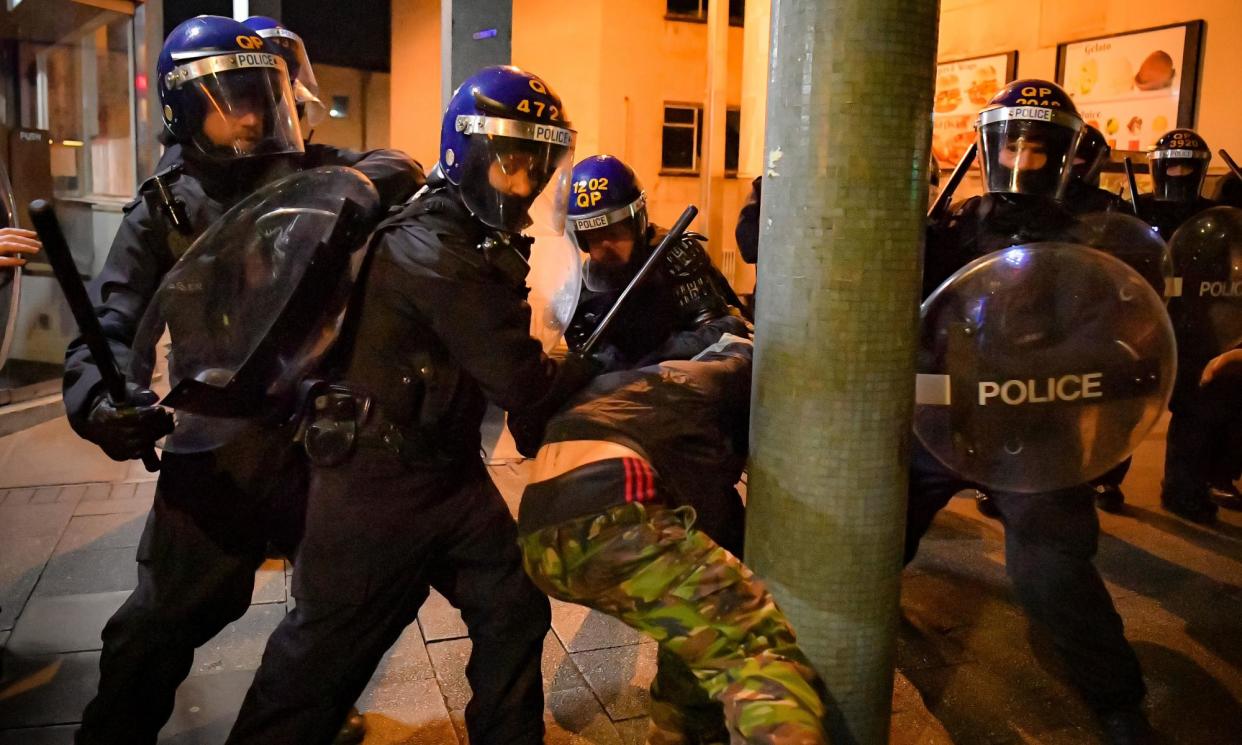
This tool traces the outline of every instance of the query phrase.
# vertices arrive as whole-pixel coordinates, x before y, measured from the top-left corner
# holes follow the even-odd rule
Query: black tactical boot
[[[366,721],[357,708],[353,706],[332,744],[334,745],[357,745],[363,741],[366,733]]]
[[[1218,508],[1207,496],[1206,492],[1192,496],[1184,494],[1172,494],[1162,492],[1161,501],[1164,509],[1192,522],[1205,525],[1209,525],[1215,522]]]
[[[975,501],[978,511],[985,516],[994,519],[999,519],[1001,515],[991,496],[981,491],[975,490]]]
[[[1096,487],[1096,499],[1098,508],[1106,512],[1114,514],[1121,514],[1124,510],[1125,496],[1119,486],[1112,484],[1101,484]]]
[[[1242,494],[1233,483],[1227,482],[1222,485],[1211,485],[1209,488],[1209,498],[1217,505],[1225,509],[1236,511],[1242,511]]]

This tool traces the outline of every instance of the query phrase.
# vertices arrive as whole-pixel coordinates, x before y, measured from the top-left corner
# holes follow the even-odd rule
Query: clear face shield
[[[272,28],[257,32],[265,41],[280,48],[282,57],[288,62],[294,100],[303,112],[307,127],[313,127],[319,124],[325,117],[327,110],[320,97],[320,88],[306,52],[304,43],[299,35],[285,28]]]
[[[1085,137],[1075,153],[1071,171],[1074,179],[1086,185],[1098,187],[1102,170],[1109,157],[1109,151],[1107,147],[1101,148],[1094,148],[1089,146]]]
[[[571,218],[568,225],[568,232],[580,254],[585,254],[582,272],[585,286],[594,293],[623,290],[646,258],[648,251],[646,236],[648,222],[645,193],[638,198],[629,204],[609,212],[592,214]]]
[[[536,226],[539,232],[564,233],[566,205],[576,134],[573,130],[548,124],[477,115],[463,116],[457,118],[456,128],[472,138],[462,171],[461,194],[466,205],[476,217],[491,227],[517,233],[535,224],[536,217],[544,224]]]
[[[1193,150],[1167,150],[1152,152],[1149,157],[1154,197],[1159,200],[1181,202],[1192,202],[1199,198],[1206,176],[1210,153]]]
[[[227,159],[303,152],[303,142],[294,99],[283,60],[278,55],[266,53],[238,53],[204,58],[177,67],[169,76],[169,87],[183,89],[189,115],[200,123],[191,143],[206,155]]]
[[[1076,117],[1056,110],[1039,108],[995,109],[981,113],[978,127],[985,191],[1037,195],[1061,199],[1069,180],[1072,161],[1083,123]],[[1024,111],[1032,116],[1045,118],[1025,118]]]

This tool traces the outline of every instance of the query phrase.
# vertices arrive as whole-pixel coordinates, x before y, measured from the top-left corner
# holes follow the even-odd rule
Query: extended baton
[[[1124,160],[1124,167],[1130,192],[1130,202],[1135,216],[1142,219],[1137,199],[1138,194],[1137,183],[1133,168],[1133,164],[1131,158],[1127,156]]]
[[[928,218],[933,220],[938,219],[949,206],[951,199],[976,157],[978,146],[977,142],[971,144],[958,162],[945,186],[939,194],[927,213]]]
[[[1218,152],[1236,178],[1242,181],[1242,170],[1225,149],[1221,148]]]
[[[29,214],[83,339],[87,345],[104,383],[106,395],[114,406],[124,406],[128,399],[126,381],[119,369],[114,355],[108,343],[83,283],[52,205],[46,200],[38,199],[29,204]],[[142,454],[142,462],[149,472],[159,471],[160,462],[153,447]]]
[[[582,348],[582,354],[590,354],[605,332],[630,294],[649,274],[666,251],[679,240],[698,213],[698,208],[691,204],[684,211],[631,281],[627,285]]]

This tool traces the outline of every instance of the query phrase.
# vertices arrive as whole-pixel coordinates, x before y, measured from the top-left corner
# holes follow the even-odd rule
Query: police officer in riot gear
[[[292,583],[297,605],[270,637],[261,667],[243,705],[228,743],[326,743],[349,705],[363,690],[385,651],[414,619],[432,586],[460,608],[474,646],[467,673],[473,695],[465,714],[470,740],[478,745],[541,743],[544,731],[540,655],[550,619],[548,602],[523,573],[514,522],[480,460],[480,424],[489,399],[517,418],[535,419],[532,442],[517,438],[524,450],[536,449],[545,418],[594,372],[594,366],[579,358],[551,361],[531,335],[526,280],[531,239],[522,235],[535,214],[563,215],[574,137],[561,102],[542,79],[514,67],[487,67],[465,81],[455,93],[443,118],[440,158],[426,189],[401,212],[377,228],[336,366],[314,400],[304,440],[313,468],[306,525]],[[552,200],[547,211],[532,208],[540,194]]]
[[[1092,486],[1086,484],[1046,494],[1014,494],[993,490],[991,499],[1006,529],[1006,568],[1021,602],[1029,614],[1048,628],[1077,688],[1100,718],[1112,743],[1147,743],[1152,734],[1141,708],[1145,690],[1137,658],[1124,637],[1122,622],[1092,561],[1099,533]],[[944,220],[930,226],[927,240],[924,281],[925,296],[973,258],[1013,245],[1057,238],[1071,218],[1062,203],[1070,178],[1071,162],[1083,125],[1070,98],[1056,84],[1039,80],[1020,80],[1005,87],[979,115],[977,124],[985,193],[961,203]],[[912,560],[934,516],[956,492],[977,486],[942,465],[917,443],[912,458],[907,532],[906,561]]]
[[[275,19],[265,16],[252,16],[241,22],[264,40],[266,44],[285,59],[305,138],[309,141],[314,127],[322,121],[327,109],[320,98],[320,90],[302,38]]]
[[[1195,335],[1199,329],[1179,327],[1179,377],[1170,406],[1172,415],[1166,440],[1165,474],[1161,497],[1163,508],[1196,523],[1211,523],[1216,519],[1217,507],[1212,498],[1233,502],[1241,497],[1231,482],[1232,468],[1201,457],[1203,445],[1200,439],[1208,432],[1214,432],[1213,439],[1228,438],[1227,404],[1221,397],[1225,392],[1220,385],[1204,389],[1197,384],[1206,361],[1187,351],[1199,347],[1188,335]],[[1162,136],[1148,155],[1153,191],[1138,197],[1140,216],[1156,228],[1165,240],[1170,240],[1182,224],[1216,204],[1201,195],[1212,153],[1204,140],[1192,129],[1175,129]]]
[[[153,743],[172,710],[176,688],[190,671],[194,650],[243,613],[249,605],[255,575],[269,541],[291,556],[300,530],[305,470],[286,433],[279,426],[257,426],[245,437],[214,450],[193,454],[165,453],[153,508],[137,552],[138,586],[104,628],[99,691],[84,713],[77,743]],[[101,324],[122,369],[128,369],[138,323],[164,275],[195,238],[230,207],[270,179],[305,166],[306,157],[284,62],[247,28],[229,18],[201,15],[178,26],[168,37],[158,60],[157,79],[166,137],[180,144],[184,161],[173,178],[150,179],[141,186],[139,198],[129,204],[106,263],[93,287]],[[73,429],[117,459],[136,458],[172,429],[172,420],[150,391],[134,389],[126,406],[114,406],[104,393],[101,376],[83,340],[76,339],[67,351],[64,391],[65,408]],[[391,201],[405,200],[423,181],[415,163],[397,152],[336,157],[335,162],[369,171]],[[324,150],[322,160],[335,160]]]
[[[1071,178],[1066,190],[1064,201],[1067,207],[1076,214],[1099,212],[1130,211],[1129,207],[1118,195],[1100,187],[1100,175],[1111,154],[1111,148],[1104,136],[1097,128],[1088,124],[1084,126],[1081,139],[1075,152],[1071,169]]]
[[[651,255],[667,231],[649,223],[645,194],[633,170],[613,155],[598,155],[580,161],[572,170],[567,229],[575,245],[584,255],[583,290],[565,338],[572,349],[581,349],[612,305]],[[674,332],[692,329],[713,318],[739,312],[741,304],[725,279],[712,264],[698,234],[686,233],[681,241],[666,252],[659,266],[637,287],[619,316],[604,334],[602,356],[609,360],[609,366],[624,367],[646,364],[646,356],[660,352],[656,351]]]
[[[1175,129],[1159,138],[1153,150],[1147,153],[1153,191],[1138,197],[1140,217],[1156,228],[1164,240],[1169,241],[1180,225],[1196,214],[1216,204],[1201,195],[1212,153],[1203,139],[1192,129]]]

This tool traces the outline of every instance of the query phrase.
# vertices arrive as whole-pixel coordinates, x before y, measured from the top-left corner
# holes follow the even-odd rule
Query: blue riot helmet
[[[183,22],[168,35],[157,62],[158,91],[164,124],[170,136],[188,149],[213,158],[228,159],[303,152],[303,143],[286,64],[281,56],[271,52],[265,41],[244,25],[226,17],[204,15]]]
[[[1111,149],[1104,135],[1095,126],[1085,125],[1081,139],[1076,149],[1071,170],[1073,179],[1089,186],[1098,187],[1103,166],[1110,159]]]
[[[646,258],[648,217],[645,193],[633,170],[615,156],[599,155],[585,159],[574,166],[570,179],[567,212],[567,231],[575,246],[588,256],[583,267],[584,280],[589,290],[602,291],[623,287]]]
[[[976,128],[980,149],[984,191],[993,192],[1040,195],[1057,199],[1062,199],[1070,177],[1073,157],[1084,126],[1073,102],[1061,88],[1052,82],[1035,79],[1013,81],[995,95],[977,117]]]
[[[576,133],[570,126],[560,98],[538,77],[513,66],[495,66],[482,69],[466,80],[454,93],[443,118],[439,165],[444,176],[459,188],[464,203],[474,216],[491,227],[516,232],[531,226],[531,212],[537,212],[548,225],[540,226],[559,234],[564,230],[565,203]],[[542,194],[547,209],[532,209]]]
[[[326,108],[320,97],[320,90],[302,38],[273,18],[262,16],[252,16],[241,22],[266,41],[268,45],[286,61],[295,100],[308,125],[313,127],[323,120]]]
[[[1200,198],[1212,153],[1201,136],[1189,129],[1175,129],[1165,134],[1157,140],[1155,147],[1148,155],[1154,197],[1159,200],[1191,203]]]

